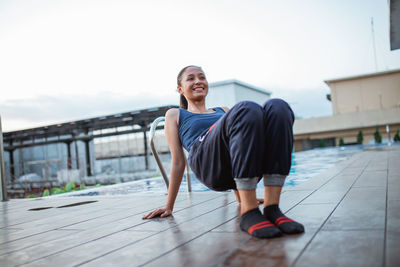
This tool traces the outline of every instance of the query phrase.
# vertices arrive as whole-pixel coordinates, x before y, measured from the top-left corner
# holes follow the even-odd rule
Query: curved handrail
[[[151,125],[150,130],[150,146],[154,157],[159,168],[163,178],[166,184],[167,188],[169,187],[169,180],[165,170],[162,164],[161,160],[155,147],[154,141],[154,137],[156,129],[159,123],[165,121],[165,117],[159,117],[155,119]],[[186,173],[187,181],[188,192],[191,192],[191,188],[190,169],[185,159],[186,168],[187,174]]]
[[[155,131],[159,123],[165,121],[165,117],[159,117],[155,119],[151,125],[150,132],[150,145],[153,155],[160,170],[167,187],[167,190],[169,187],[169,180],[164,168],[160,159],[157,151],[154,144],[154,137]]]

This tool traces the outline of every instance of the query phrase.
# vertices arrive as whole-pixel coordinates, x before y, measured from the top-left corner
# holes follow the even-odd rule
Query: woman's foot
[[[273,224],[263,216],[258,208],[246,212],[241,215],[240,224],[240,228],[244,231],[248,232],[251,235],[260,238],[269,238],[278,237],[282,235],[281,231]]]
[[[301,224],[287,217],[283,214],[279,208],[279,206],[275,204],[276,205],[271,205],[264,208],[264,217],[268,219],[284,233],[289,234],[296,234],[304,232],[304,226]]]

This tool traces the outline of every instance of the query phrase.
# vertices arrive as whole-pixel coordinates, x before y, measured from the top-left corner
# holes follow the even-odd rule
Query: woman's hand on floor
[[[172,215],[172,210],[163,208],[159,208],[161,209],[157,209],[142,217],[144,218],[141,219],[151,219],[159,216],[160,217],[162,218],[167,217]]]

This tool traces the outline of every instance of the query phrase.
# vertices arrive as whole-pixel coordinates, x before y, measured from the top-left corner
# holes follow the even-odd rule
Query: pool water
[[[285,186],[294,186],[308,180],[313,176],[333,166],[339,162],[346,159],[359,152],[363,151],[363,146],[359,145],[357,146],[334,147],[314,149],[306,151],[293,153],[292,158],[292,164],[289,175],[285,181]],[[140,193],[167,193],[167,188],[161,176],[152,178],[101,187],[84,190],[86,191],[68,193],[67,196],[109,195],[122,195]],[[192,192],[207,191],[211,190],[206,187],[192,174],[191,178]],[[187,191],[186,177],[184,177],[179,191]],[[263,187],[263,183],[259,182],[258,187]]]
[[[360,145],[356,145],[354,146],[336,147],[322,148],[318,148],[306,151],[294,153],[292,156],[292,165],[290,170],[289,175],[285,181],[285,186],[294,186],[304,181],[306,181],[313,176],[318,174],[327,169],[335,165],[341,161],[349,158],[353,155],[364,150],[364,147]]]

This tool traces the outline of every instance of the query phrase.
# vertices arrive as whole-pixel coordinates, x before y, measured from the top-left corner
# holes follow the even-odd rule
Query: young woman
[[[181,96],[181,109],[169,109],[166,114],[165,127],[165,132],[172,156],[169,189],[165,208],[155,210],[142,218],[149,219],[157,216],[166,217],[172,214],[174,204],[185,168],[185,158],[182,145],[189,151],[188,163],[197,178],[209,188],[218,191],[233,189],[237,191],[241,211],[240,228],[251,235],[262,238],[270,238],[280,236],[284,233],[289,234],[300,233],[304,231],[304,226],[288,218],[279,209],[280,194],[285,178],[289,173],[293,140],[292,128],[294,119],[294,115],[288,104],[281,99],[272,99],[266,102],[263,107],[253,102],[245,101],[238,103],[230,110],[226,108],[207,109],[205,102],[208,91],[208,82],[202,69],[197,66],[187,66],[178,74],[177,83],[177,89]],[[265,187],[264,202],[264,214],[260,212],[256,195],[256,185],[263,178]]]

